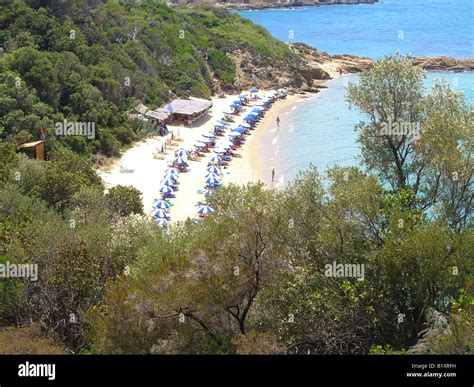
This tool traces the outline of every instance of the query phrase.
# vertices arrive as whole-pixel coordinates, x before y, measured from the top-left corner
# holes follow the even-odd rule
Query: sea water
[[[281,115],[280,129],[273,132],[274,137],[278,136],[275,144],[268,140],[261,146],[273,148],[262,152],[273,158],[269,163],[273,165],[280,176],[290,179],[294,177],[299,170],[306,169],[311,163],[315,165],[319,172],[325,172],[328,168],[336,165],[343,166],[355,166],[360,164],[359,156],[360,150],[357,142],[356,123],[367,119],[357,108],[350,109],[346,99],[346,86],[349,82],[357,83],[358,75],[346,75],[330,81],[326,84],[328,88],[323,90],[318,94],[296,105]],[[470,103],[474,103],[474,80],[473,73],[429,72],[425,82],[426,93],[432,88],[437,78],[444,78],[454,90],[462,92]]]
[[[397,51],[416,56],[429,56],[474,57],[474,25],[473,20],[474,0],[386,0],[376,4],[319,6],[285,9],[238,12],[243,16],[265,27],[277,38],[290,42],[300,41],[333,54],[348,53],[377,59]],[[359,111],[350,109],[346,100],[346,86],[348,82],[357,82],[357,75],[348,75],[327,82],[328,88],[300,103],[282,114],[280,129],[273,128],[262,143],[263,173],[268,175],[272,168],[276,169],[277,178],[286,181],[294,177],[297,172],[308,167],[311,162],[322,172],[335,165],[346,166],[359,165],[360,150],[357,141],[356,124],[365,118]],[[425,84],[427,91],[431,88],[437,78],[444,78],[455,90],[464,92],[467,100],[474,104],[474,73],[428,72]]]
[[[433,56],[444,55],[454,57],[474,57],[474,0],[381,0],[380,3],[312,6],[287,9],[276,9],[238,12],[239,14],[268,29],[273,36],[286,42],[303,42],[331,54],[352,54],[376,59],[397,51],[415,56]]]

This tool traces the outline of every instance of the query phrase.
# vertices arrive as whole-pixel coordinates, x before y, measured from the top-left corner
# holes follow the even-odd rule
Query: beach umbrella
[[[236,132],[243,133],[247,130],[246,129],[242,127],[238,127],[234,129],[233,128],[233,132]]]
[[[257,113],[255,114],[260,115],[262,113],[263,109],[255,108],[253,108],[251,112],[249,114]]]
[[[190,153],[186,150],[182,148],[179,150],[178,150],[177,154],[180,156],[188,156]]]
[[[221,128],[226,126],[221,122],[215,122],[213,123],[214,127],[216,127]]]
[[[241,94],[240,93],[239,98],[245,98],[249,95],[245,94]]]
[[[252,127],[250,124],[246,123],[243,123],[239,126],[247,129],[248,129]]]
[[[218,156],[216,155],[210,158],[210,162],[215,163],[221,163],[222,161],[222,159]]]
[[[218,167],[214,166],[209,166],[208,168],[207,166],[207,171],[213,173],[217,174],[220,173],[220,169]]]
[[[161,227],[163,227],[163,228],[168,226],[169,225],[169,221],[167,221],[167,220],[163,218],[159,218],[158,220],[157,218],[156,224]]]
[[[253,115],[247,115],[244,119],[244,120],[249,121],[255,121],[256,119],[257,118]]]
[[[241,101],[240,100],[237,100],[233,101],[234,104],[241,105]]]
[[[165,178],[165,179],[161,181],[161,184],[165,186],[171,186],[175,184],[176,182],[176,181],[170,178]]]
[[[153,205],[154,208],[161,209],[166,209],[170,207],[169,203],[167,201],[163,200],[157,200]]]
[[[205,148],[206,146],[206,144],[202,143],[200,144],[194,144],[195,147],[200,148]]]
[[[160,193],[172,193],[175,191],[172,188],[166,185],[162,185],[159,190]]]
[[[210,176],[205,179],[205,182],[208,184],[213,184],[220,183],[220,181],[217,176],[213,175],[215,176]]]
[[[214,210],[212,207],[208,206],[201,206],[198,210],[197,212],[202,215],[206,215],[211,213],[215,211]]]
[[[208,189],[203,189],[200,193],[204,195],[205,196],[210,195],[214,192],[212,190]]]
[[[168,173],[178,174],[180,173],[179,169],[175,168],[169,168],[165,170],[165,173],[167,173],[170,174]]]
[[[220,148],[216,148],[218,149],[214,149],[213,152],[217,154],[223,154],[227,152],[227,150]]]
[[[219,179],[219,177],[216,173],[210,172],[205,176],[205,180],[206,179],[210,177],[213,177],[217,179]]]
[[[153,217],[158,218],[164,218],[164,219],[168,217],[167,213],[161,209],[156,209],[152,214]]]
[[[160,183],[162,185],[166,185],[168,186],[175,185],[179,184],[178,181],[177,177],[174,175],[165,175],[163,179]],[[169,181],[172,183],[170,184],[165,184],[165,181]]]
[[[257,88],[253,88],[251,91],[251,93],[258,93],[259,91],[259,89]]]
[[[233,103],[229,106],[232,108],[238,108],[240,105]]]
[[[238,132],[234,131],[230,133],[229,136],[230,137],[239,137],[243,134],[240,132]]]
[[[200,142],[206,144],[210,143],[210,139],[204,138],[199,138],[199,139],[195,141]]]
[[[173,162],[177,164],[185,164],[187,163],[185,159],[181,157],[177,157]]]
[[[176,181],[178,180],[178,174],[177,174],[174,172],[166,172],[164,178],[170,178]]]
[[[259,115],[259,113],[255,112],[250,112],[246,115],[251,116],[258,117]]]
[[[212,138],[212,139],[216,138],[216,136],[210,133],[206,133],[208,134],[204,134],[201,136],[208,138]]]

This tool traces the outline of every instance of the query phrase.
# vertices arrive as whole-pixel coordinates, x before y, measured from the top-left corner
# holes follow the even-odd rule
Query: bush
[[[110,189],[106,197],[107,202],[110,210],[112,214],[116,214],[120,216],[127,216],[133,214],[143,214],[143,205],[141,199],[141,192],[135,188],[131,186],[123,186],[119,185]]]

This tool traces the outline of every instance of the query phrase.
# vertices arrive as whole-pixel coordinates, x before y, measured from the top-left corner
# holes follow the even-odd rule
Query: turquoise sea
[[[443,55],[455,57],[474,57],[474,0],[386,0],[377,4],[316,6],[287,9],[238,12],[243,16],[265,27],[276,37],[285,41],[303,42],[332,54],[349,53],[376,59],[398,51],[416,56],[430,56]],[[315,164],[321,172],[333,165],[349,166],[358,164],[359,147],[356,142],[355,124],[364,118],[358,111],[350,110],[345,99],[345,85],[349,82],[357,82],[357,75],[350,75],[327,82],[328,88],[311,98],[298,104],[281,117],[281,128],[270,132],[262,142],[265,149],[261,149],[264,165],[263,172],[268,175],[272,167],[276,167],[277,175],[285,180],[293,178],[299,170],[304,169],[311,163]],[[424,86],[429,90],[437,77],[445,78],[454,89],[464,92],[467,99],[474,104],[474,73],[429,72]]]

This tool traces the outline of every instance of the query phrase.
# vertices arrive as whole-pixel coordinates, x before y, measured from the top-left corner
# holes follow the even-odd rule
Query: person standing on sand
[[[274,182],[275,174],[275,168],[272,168],[272,173],[271,171],[272,177],[272,182]]]
[[[277,126],[279,129],[280,125],[280,119],[278,115],[276,119]]]

